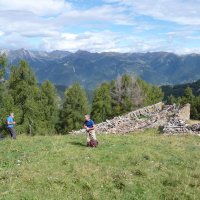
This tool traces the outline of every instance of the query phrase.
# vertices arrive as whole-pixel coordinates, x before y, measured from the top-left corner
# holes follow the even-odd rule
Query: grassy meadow
[[[135,133],[123,136],[115,135],[97,135],[101,145],[97,148],[93,149],[85,147],[85,136],[37,136],[33,137],[25,136],[19,136],[15,142],[8,138],[0,142],[0,200],[90,200],[110,200],[114,199],[125,200],[154,200],[161,199],[170,200],[175,199],[179,200],[200,199],[200,136],[164,136],[160,134],[154,128],[141,133]]]

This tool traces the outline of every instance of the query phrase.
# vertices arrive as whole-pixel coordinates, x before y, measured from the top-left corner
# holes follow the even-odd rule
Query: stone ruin
[[[144,130],[148,128],[158,128],[165,134],[177,134],[181,133],[200,134],[200,124],[190,125],[186,123],[190,118],[190,104],[186,104],[185,106],[181,107],[175,105],[166,105],[161,102],[154,105],[145,107],[131,112],[125,115],[116,117],[110,120],[105,120],[107,121],[97,124],[96,125],[96,132],[103,134],[125,134],[139,130]],[[86,131],[83,129],[77,131],[73,131],[69,134],[74,134],[76,135],[84,133]]]
[[[168,122],[164,125],[163,129],[163,133],[168,134],[181,134],[179,133],[186,134],[196,134],[200,136],[200,123],[191,125],[187,124],[187,123],[190,119],[190,104],[186,104],[186,105],[179,109],[177,113],[173,113],[175,114],[169,118]]]

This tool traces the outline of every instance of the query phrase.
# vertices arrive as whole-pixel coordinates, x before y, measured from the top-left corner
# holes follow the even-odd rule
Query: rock
[[[189,126],[186,124],[184,119],[187,119],[190,114],[190,106],[188,103],[185,107],[180,108],[174,104],[175,105],[165,105],[161,102],[154,105],[133,111],[123,116],[114,117],[114,118],[98,124],[96,126],[96,130],[98,133],[113,134],[126,134],[132,132],[136,130],[143,130],[147,128],[154,128],[163,127],[163,133],[166,134],[190,133],[195,134],[200,132],[200,124],[196,125]],[[85,131],[82,129],[77,131],[72,131],[71,134],[83,134]]]
[[[188,128],[191,130],[191,131],[199,133],[200,131],[200,123],[192,125]]]

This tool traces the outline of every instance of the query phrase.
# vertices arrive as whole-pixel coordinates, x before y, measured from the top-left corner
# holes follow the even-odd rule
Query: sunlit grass
[[[158,199],[200,199],[200,136],[165,136],[161,135],[155,130],[148,130],[141,133],[136,133],[124,136],[114,135],[104,135],[98,136],[100,143],[99,147],[95,149],[85,148],[85,136],[53,136],[35,137],[21,136],[15,141],[8,139],[0,142],[0,199],[12,200],[17,199],[59,200],[70,199],[97,199],[101,200],[112,199],[149,199],[153,200]]]

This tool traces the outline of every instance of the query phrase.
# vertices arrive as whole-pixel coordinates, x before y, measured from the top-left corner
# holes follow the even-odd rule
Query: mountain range
[[[200,79],[200,55],[198,54],[178,55],[173,53],[163,52],[132,53],[119,53],[111,52],[93,53],[80,50],[74,53],[66,51],[58,51],[58,50],[50,52],[40,51],[31,51],[24,49],[20,49],[18,50],[0,50],[0,53],[5,53],[7,56],[9,66],[16,65],[21,59],[26,60],[35,72],[40,83],[47,79],[58,85],[68,86],[74,82],[79,82],[88,89],[92,89],[97,85],[104,81],[108,81],[114,79],[118,76],[124,74],[136,75],[139,76],[147,82],[158,85],[174,84],[190,82]]]

